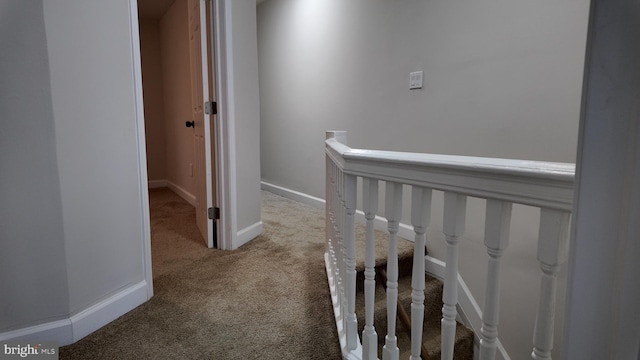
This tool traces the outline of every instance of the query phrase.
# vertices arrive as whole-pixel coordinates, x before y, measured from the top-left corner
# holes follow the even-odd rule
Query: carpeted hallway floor
[[[195,227],[195,209],[169,190],[161,189],[150,192],[154,286],[155,295],[151,300],[76,343],[61,349],[60,359],[338,359],[341,355],[334,322],[323,259],[324,243],[324,211],[290,201],[267,192],[262,193],[264,234],[236,251],[208,250]]]

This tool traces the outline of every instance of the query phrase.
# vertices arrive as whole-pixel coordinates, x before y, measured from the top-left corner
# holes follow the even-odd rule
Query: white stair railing
[[[556,286],[559,267],[567,259],[569,222],[573,196],[574,165],[556,163],[352,149],[346,146],[346,132],[328,132],[326,143],[326,247],[325,259],[339,337],[344,359],[377,359],[378,338],[374,324],[375,262],[373,223],[378,207],[378,182],[385,181],[385,215],[389,234],[387,268],[387,327],[382,356],[383,360],[399,359],[396,332],[398,269],[397,234],[401,219],[403,185],[411,186],[411,221],[415,234],[411,314],[411,360],[420,359],[424,316],[424,266],[426,231],[430,221],[431,194],[433,189],[445,192],[443,230],[447,244],[446,265],[443,294],[441,359],[453,359],[458,298],[458,242],[464,232],[467,196],[486,199],[485,245],[488,253],[486,293],[480,336],[479,359],[495,359],[497,350],[500,283],[500,259],[507,247],[512,204],[522,204],[541,208],[538,248],[538,258],[542,272],[542,283],[533,341],[532,359],[549,359],[553,344]],[[365,322],[361,344],[357,329],[357,318],[355,312],[356,278],[355,214],[358,178],[362,178],[362,202],[366,221],[364,286],[365,304]]]

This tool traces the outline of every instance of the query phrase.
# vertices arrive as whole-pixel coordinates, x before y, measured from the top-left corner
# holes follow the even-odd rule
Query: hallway
[[[254,241],[234,251],[208,250],[196,232],[194,208],[168,189],[150,191],[154,285],[155,295],[151,300],[73,345],[61,348],[60,359],[340,359],[340,353],[332,312],[324,265],[324,213],[320,210],[285,199],[267,192],[262,192],[262,214],[265,232]],[[306,239],[300,239],[299,234],[306,234]]]

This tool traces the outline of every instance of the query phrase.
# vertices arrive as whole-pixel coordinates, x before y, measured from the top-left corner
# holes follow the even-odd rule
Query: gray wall
[[[0,86],[0,246],[0,287],[0,332],[39,322],[43,319],[55,320],[68,314],[68,294],[61,198],[56,155],[56,141],[42,1],[24,1],[0,0],[0,78],[3,82]]]
[[[257,41],[256,26],[256,11],[255,0],[234,0],[226,2],[230,9],[231,44],[228,45],[230,52],[227,59],[229,60],[231,90],[229,95],[230,117],[234,117],[235,127],[236,181],[237,197],[237,230],[241,231],[259,222],[261,217],[260,212],[260,101],[258,87]]]
[[[55,122],[56,148],[60,180],[67,274],[69,283],[69,309],[72,315],[125,286],[143,281],[142,228],[142,217],[132,63],[131,33],[128,1],[90,2],[72,0],[44,1],[44,15],[51,74],[51,89]]]
[[[263,180],[323,198],[323,140],[325,130],[348,130],[351,146],[394,150],[574,162],[576,145],[588,0],[571,0],[560,2],[506,2],[493,0],[452,2],[410,1],[328,1],[317,3],[298,0],[269,0],[258,6],[258,20],[261,109],[261,156]],[[408,90],[409,72],[424,70],[424,89]]]
[[[454,2],[361,0],[316,2],[297,0],[268,0],[258,6],[258,39],[261,105],[261,156],[262,180],[324,199],[324,131],[329,130],[348,130],[351,147],[567,162],[575,162],[588,9],[588,0],[528,2],[507,2],[491,0]],[[504,259],[503,287],[516,290],[502,295],[500,338],[513,358],[524,358],[530,353],[534,318],[534,310],[539,286],[539,268],[535,258],[538,214],[534,209],[516,206],[513,213],[511,244]],[[483,305],[487,256],[482,240],[484,223],[484,200],[469,199],[467,234],[461,241],[461,272],[477,301]],[[433,217],[429,241],[430,255],[443,259],[445,249],[441,234],[442,222],[442,196],[438,192],[434,197]],[[408,90],[409,72],[424,70],[424,89]],[[562,307],[557,322],[561,327]],[[560,287],[560,299],[565,291]]]
[[[0,199],[0,289],[0,332],[22,328],[72,316],[123,288],[143,280],[143,243],[141,185],[146,182],[139,173],[137,137],[132,67],[131,32],[128,1],[90,2],[72,0],[30,1],[0,0],[0,77]]]

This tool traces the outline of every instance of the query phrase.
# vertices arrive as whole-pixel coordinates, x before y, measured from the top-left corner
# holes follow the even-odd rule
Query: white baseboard
[[[195,207],[196,205],[196,197],[183,188],[170,181],[167,180],[166,183],[167,183],[167,187],[177,194],[179,196],[190,204]]]
[[[162,188],[167,187],[167,180],[149,180],[148,183],[148,187],[149,189]]]
[[[183,199],[193,206],[196,206],[196,197],[183,188],[172,182],[168,180],[164,179],[165,180],[152,180],[148,182],[149,189],[162,188],[167,187],[177,194]]]
[[[261,189],[279,195],[288,199],[312,206],[321,209],[325,209],[325,200],[314,196],[263,181],[261,183]],[[398,232],[398,236],[410,241],[414,241],[414,234],[412,226],[400,222],[400,227]],[[387,223],[386,219],[380,216],[376,216],[374,220],[374,229],[382,231],[387,231]],[[366,221],[363,211],[357,209],[355,217],[356,222],[364,224]]]
[[[78,341],[88,335],[121,316],[142,304],[148,300],[147,287],[147,281],[142,281],[131,285],[119,291],[113,295],[86,309],[72,316],[71,319],[73,330],[74,342]]]
[[[475,338],[474,341],[474,346],[478,351],[478,347],[480,341],[479,336],[482,324],[482,311],[460,274],[458,274],[458,304],[457,306],[458,316],[457,320],[469,327],[474,331]],[[442,281],[444,280],[446,267],[446,263],[430,256],[425,256],[425,269],[426,273]],[[496,360],[509,360],[511,359],[498,338],[497,343],[497,348]],[[474,358],[478,352],[474,351]]]
[[[236,244],[234,244],[233,249],[236,249],[254,239],[261,234],[263,230],[263,225],[261,220],[239,231],[238,232],[236,238]]]
[[[325,200],[320,198],[290,189],[262,181],[261,182],[261,189],[301,203],[312,206],[316,208],[324,210],[325,206]]]
[[[70,318],[59,320],[37,325],[0,333],[0,342],[15,341],[35,341],[39,342],[52,341],[57,343],[61,346],[73,343],[73,333],[72,324]]]
[[[68,318],[6,332],[0,334],[0,341],[54,341],[61,346],[68,345],[78,341],[91,333],[135,308],[148,300],[147,285],[145,280],[127,287],[74,315]]]

